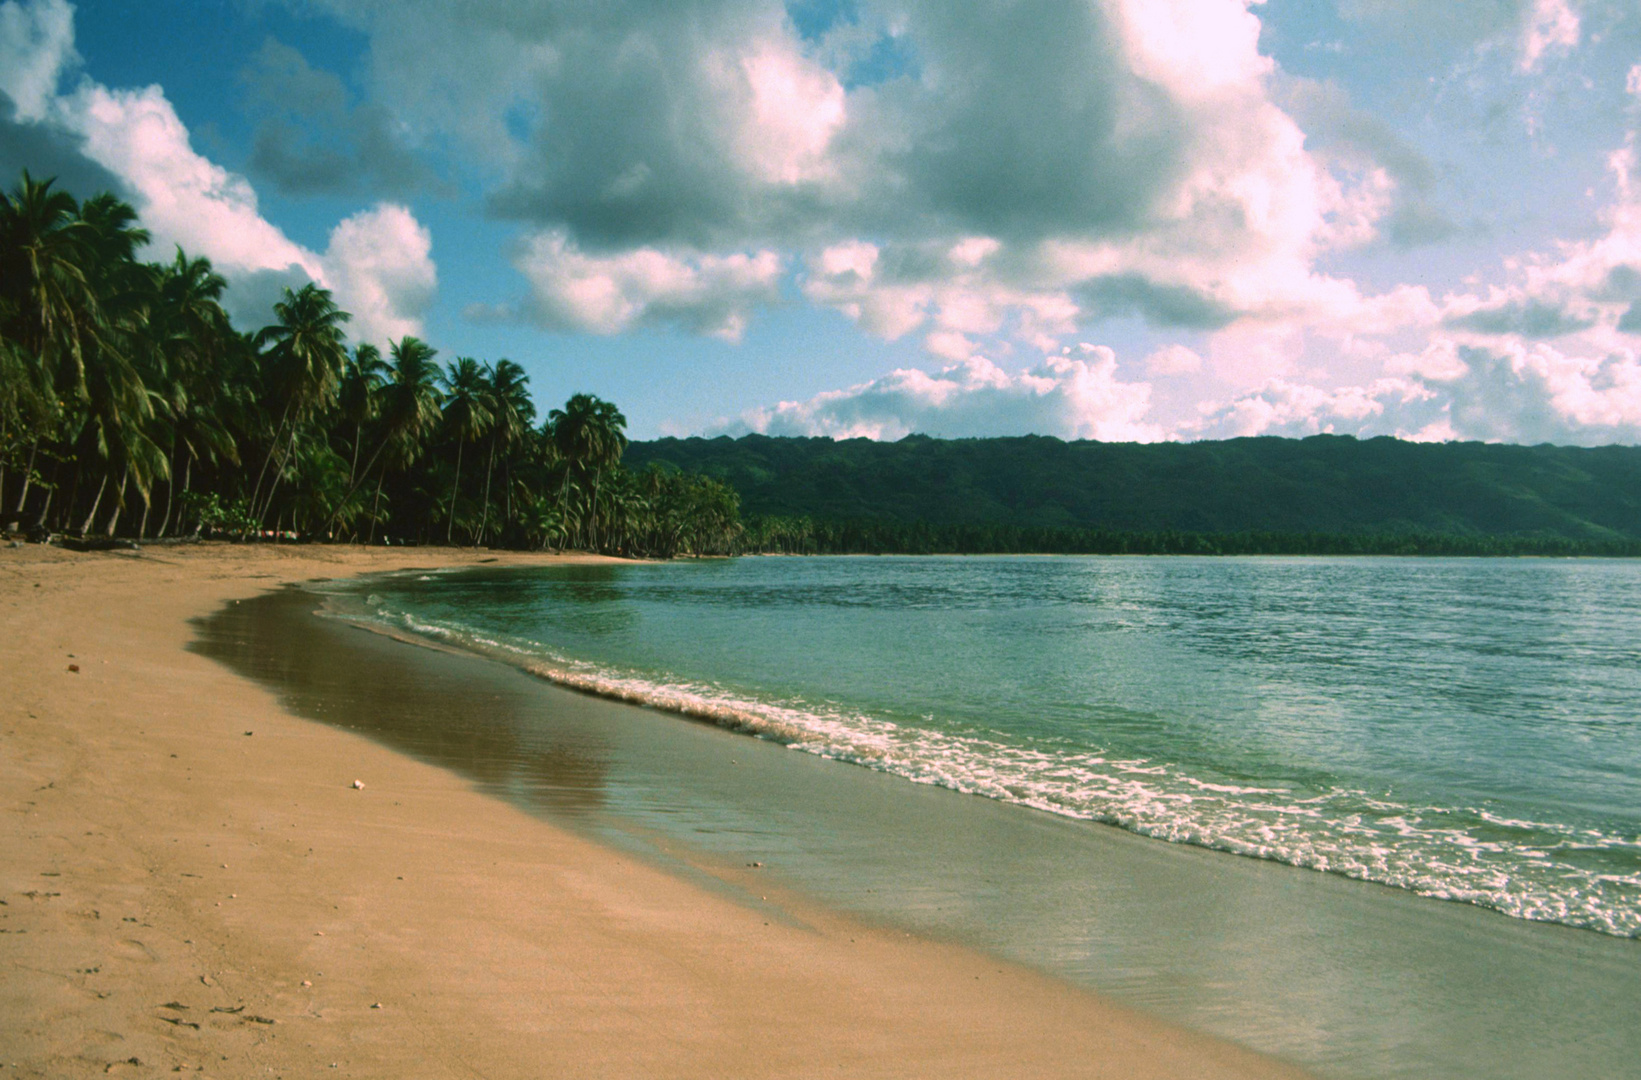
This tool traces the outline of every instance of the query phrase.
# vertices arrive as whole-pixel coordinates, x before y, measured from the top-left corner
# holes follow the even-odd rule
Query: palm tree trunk
[[[487,467],[484,500],[484,510],[479,530],[474,543],[475,548],[481,545],[489,521],[491,484],[492,479],[496,444],[496,438],[492,436],[488,463]]]
[[[108,483],[108,476],[105,472],[97,493],[90,510],[79,531],[80,536],[84,536],[91,528],[100,505],[101,500]]]
[[[369,536],[367,543],[373,544],[377,525],[377,516],[382,488],[385,477],[386,465],[385,462],[380,473],[374,496],[371,517]]]
[[[24,472],[24,481],[14,511],[17,515],[21,515],[25,506],[32,478],[39,442],[38,435],[33,439],[27,466]]]
[[[60,461],[53,466],[53,483],[47,486],[45,499],[44,499],[35,523],[37,528],[44,528],[47,522],[50,508],[55,492],[61,481],[61,475],[63,467]],[[72,506],[72,500],[69,505]]]
[[[260,511],[256,516],[259,530],[265,520],[267,514],[270,510],[285,467],[295,455],[294,451],[297,434],[296,424],[292,424],[290,430],[289,444],[281,455],[279,462],[276,466],[270,485],[269,494]],[[252,508],[255,513],[255,504],[253,500]]]
[[[139,522],[138,539],[141,540],[146,539],[146,527],[151,508],[151,499],[146,495],[142,495],[143,511]]]
[[[254,509],[258,502],[261,486],[269,465],[282,440],[285,423],[288,418],[292,405],[291,401],[287,401],[284,411],[258,476],[249,505]]]
[[[590,546],[594,551],[598,550],[598,498],[601,473],[595,471],[592,489],[589,535]]]
[[[156,535],[158,539],[166,536],[172,512],[175,489],[174,470],[174,463],[176,456],[176,448],[174,444],[171,459],[171,470],[167,482],[165,506],[162,520]]]
[[[191,468],[194,456],[191,451],[185,463],[185,474],[182,494],[184,503],[186,503],[186,498],[190,490],[191,480]],[[183,522],[179,517],[179,534],[182,530]],[[199,532],[199,525],[196,523],[195,533]]]
[[[124,507],[124,501],[130,474],[128,468],[120,483],[114,505],[106,529],[106,534],[109,538],[114,536],[117,524]]]
[[[65,533],[72,523],[71,519],[78,505],[78,495],[81,484],[84,479],[81,463],[76,459],[71,475],[69,496],[63,505],[59,509],[59,521]]]
[[[447,523],[447,545],[452,543],[454,519],[454,510],[458,494],[464,441],[458,438],[458,455],[455,470],[455,477],[453,485]]]
[[[358,488],[387,447],[392,435],[386,435],[366,464],[359,477],[352,481],[333,512],[330,522],[333,526],[338,518],[342,509]],[[381,477],[377,487],[377,496],[379,500],[381,486]],[[374,535],[374,522],[371,531],[372,538]],[[383,466],[383,475],[385,475],[386,462]]]
[[[37,526],[43,526],[46,520],[53,497],[55,493],[55,489],[47,487],[45,497],[37,521]]]
[[[356,436],[354,443],[349,475],[349,484],[351,490],[357,471],[358,458],[362,441],[362,423],[356,425]]]

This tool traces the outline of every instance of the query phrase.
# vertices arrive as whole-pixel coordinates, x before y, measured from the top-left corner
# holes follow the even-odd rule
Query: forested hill
[[[1641,539],[1641,447],[1580,448],[1469,443],[1421,444],[1382,437],[1316,436],[1300,440],[1264,437],[1208,442],[1143,444],[1074,442],[1039,436],[950,440],[911,436],[896,442],[752,436],[672,439],[631,443],[625,461],[635,469],[655,460],[724,479],[740,492],[744,515],[939,525],[1002,523],[1021,528],[1225,534],[1253,532],[1351,534],[1419,533],[1464,536],[1532,536],[1594,541]]]

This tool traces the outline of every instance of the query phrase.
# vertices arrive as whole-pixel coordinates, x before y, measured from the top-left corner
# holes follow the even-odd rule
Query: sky
[[[0,3],[0,182],[9,190],[25,167],[81,196],[112,189],[133,203],[154,236],[146,257],[207,256],[231,284],[225,301],[239,327],[260,328],[283,289],[318,281],[348,310],[355,343],[423,337],[441,354],[522,363],[540,403],[591,391],[622,406],[633,438],[749,433],[851,437],[1045,435],[1118,441],[1331,433],[1579,445],[1641,442],[1641,11],[1635,0],[605,0],[6,0]]]

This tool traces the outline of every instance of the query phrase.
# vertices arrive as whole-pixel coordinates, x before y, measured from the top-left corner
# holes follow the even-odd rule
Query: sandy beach
[[[196,546],[91,555],[34,547],[0,550],[0,609],[5,610],[0,729],[0,961],[0,1063],[6,1075],[62,1077],[194,1073],[207,1076],[628,1077],[896,1076],[1285,1077],[1300,1071],[1229,1044],[1182,1031],[1054,980],[964,949],[874,928],[781,895],[782,918],[667,873],[475,792],[460,778],[338,729],[285,714],[270,693],[187,649],[194,619],[288,581],[498,559],[487,551]]]

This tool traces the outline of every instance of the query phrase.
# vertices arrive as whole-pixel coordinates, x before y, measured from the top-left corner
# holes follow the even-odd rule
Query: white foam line
[[[1555,862],[1553,852],[1577,836],[1586,850],[1632,852],[1641,866],[1641,838],[1617,837],[1562,823],[1530,821],[1499,816],[1482,808],[1412,807],[1341,787],[1306,798],[1290,789],[1202,780],[1166,762],[1109,758],[1097,751],[1028,749],[997,740],[904,726],[877,717],[812,705],[799,699],[777,702],[749,699],[710,685],[632,673],[558,655],[539,642],[512,641],[456,623],[440,624],[385,610],[382,617],[416,633],[509,662],[547,681],[594,695],[671,712],[784,744],[790,748],[932,784],[1069,817],[1117,826],[1140,834],[1400,887],[1426,896],[1475,904],[1520,918],[1561,923],[1624,937],[1641,937],[1641,874],[1603,873]],[[1545,837],[1544,848],[1477,838],[1461,827],[1464,819]]]

